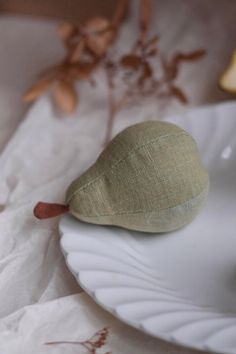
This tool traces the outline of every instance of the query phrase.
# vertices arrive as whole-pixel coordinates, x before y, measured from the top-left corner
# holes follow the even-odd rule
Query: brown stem
[[[114,100],[112,92],[109,93],[109,114],[108,118],[107,129],[104,142],[104,146],[108,145],[107,144],[111,139],[112,134],[112,130],[116,114],[119,112],[128,100],[132,94],[132,89],[128,89],[123,95],[121,99],[116,103]]]
[[[152,12],[152,0],[141,0],[140,7],[140,28],[141,32],[140,33],[140,40],[143,46],[144,46],[147,40],[147,35],[150,24]]]
[[[69,210],[69,206],[67,205],[51,203],[38,202],[33,211],[35,217],[39,219],[45,219],[58,216],[67,213]]]
[[[81,343],[77,341],[55,341],[51,342],[47,342],[43,343],[46,345],[50,345],[65,344],[70,344],[81,345]]]
[[[104,146],[106,146],[110,140],[111,139],[113,124],[115,116],[116,111],[115,108],[114,95],[113,88],[114,90],[114,85],[112,75],[109,70],[106,69],[105,72],[108,90],[108,118],[106,132],[104,142]]]
[[[114,101],[113,94],[111,91],[112,89],[110,88],[109,96],[108,101],[109,106],[108,119],[106,132],[104,142],[104,146],[106,146],[110,140],[112,135],[112,130],[115,116],[116,112],[115,105]]]
[[[112,81],[106,69],[106,73],[108,86],[109,91],[108,100],[109,109],[107,126],[106,133],[104,141],[104,146],[106,146],[111,139],[113,126],[116,114],[118,113],[130,98],[133,94],[133,90],[135,89],[135,83],[128,88],[124,93],[118,102],[115,102],[113,90],[113,86],[114,86]]]
[[[128,9],[129,4],[129,0],[120,0],[118,1],[117,2],[116,8],[115,10],[112,21],[114,26],[117,26],[124,18]]]

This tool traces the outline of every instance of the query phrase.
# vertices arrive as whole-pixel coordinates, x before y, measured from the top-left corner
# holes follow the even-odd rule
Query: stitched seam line
[[[183,206],[187,204],[192,201],[192,200],[197,199],[208,190],[209,186],[209,182],[208,184],[200,193],[189,200],[171,207],[159,209],[155,209],[151,211],[140,210],[132,212],[123,212],[111,214],[92,215],[88,215],[80,214],[77,215],[87,218],[88,217],[96,218],[109,216],[126,215],[132,215],[139,214],[143,213],[148,214],[155,212],[166,211],[174,208]]]
[[[150,140],[134,149],[129,151],[125,157],[117,161],[117,162],[110,166],[110,170],[114,169],[115,168],[121,163],[127,159],[132,155],[143,148],[148,145],[154,144],[154,143],[158,142],[164,138],[181,136],[184,135],[190,137],[191,137],[188,133],[184,132],[181,132],[183,133],[169,135],[169,134]],[[82,191],[99,179],[100,179],[107,173],[105,172],[90,181],[79,189],[75,191],[67,201],[67,203],[70,203],[71,199],[80,192]]]

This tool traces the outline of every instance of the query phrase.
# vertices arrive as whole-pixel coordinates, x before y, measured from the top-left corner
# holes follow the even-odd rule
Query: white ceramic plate
[[[210,173],[210,192],[208,204],[200,216],[190,225],[179,231],[162,235],[150,235],[123,230],[118,228],[94,226],[80,222],[70,216],[63,217],[60,223],[61,245],[69,267],[82,287],[99,304],[125,322],[153,336],[191,347],[221,353],[236,353],[236,103],[229,103],[199,109],[177,116],[165,119],[181,126],[192,134],[198,143],[201,155]]]

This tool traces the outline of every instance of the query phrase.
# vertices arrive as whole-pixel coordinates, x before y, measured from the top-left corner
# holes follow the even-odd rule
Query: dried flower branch
[[[108,90],[108,120],[105,138],[105,144],[110,140],[114,121],[117,114],[124,106],[136,100],[153,97],[160,98],[176,98],[183,104],[187,103],[187,97],[183,90],[175,84],[182,63],[193,62],[203,57],[206,53],[202,48],[189,53],[177,52],[170,58],[166,58],[161,52],[158,46],[159,38],[155,35],[149,38],[148,31],[150,26],[152,9],[152,0],[140,0],[139,25],[139,35],[130,52],[115,58],[111,57],[109,49],[117,37],[119,26],[128,11],[129,0],[119,0],[112,20],[101,17],[94,17],[78,26],[66,23],[59,27],[59,35],[65,46],[67,53],[63,61],[46,71],[43,78],[38,81],[24,96],[24,100],[28,102],[34,100],[50,87],[52,91],[52,97],[57,106],[63,111],[68,114],[72,112],[79,103],[79,94],[75,87],[77,82],[84,80],[93,83],[93,74],[97,68],[103,68],[105,74]]]
[[[159,38],[156,35],[148,39],[148,29],[150,25],[151,18],[152,0],[141,0],[140,9],[140,32],[139,37],[134,46],[132,51],[115,60],[105,58],[106,61],[104,67],[106,74],[109,91],[108,101],[109,107],[109,114],[106,134],[105,137],[105,145],[111,138],[113,124],[116,114],[128,103],[135,99],[136,100],[154,96],[159,98],[166,97],[174,97],[184,104],[188,101],[184,91],[179,87],[175,83],[180,67],[183,62],[191,62],[199,59],[205,55],[205,51],[201,49],[188,53],[184,53],[180,52],[175,54],[171,59],[167,60],[160,52],[158,45]],[[117,77],[122,78],[124,88],[120,97],[118,98],[113,91],[121,84],[117,81]]]
[[[44,344],[49,345],[55,345],[66,344],[79,345],[83,347],[91,354],[97,354],[97,349],[101,348],[107,344],[107,338],[109,334],[109,329],[106,327],[101,330],[95,333],[90,339],[83,341],[61,341],[47,342]],[[103,354],[111,354],[111,352],[107,352]]]
[[[152,4],[152,0],[141,0],[140,13],[140,28],[141,32],[140,39],[142,42],[145,42],[148,29],[150,25],[151,19]]]
[[[42,79],[41,79],[27,91],[23,98],[24,102],[31,102],[41,96],[50,86],[53,94],[52,97],[56,105],[67,114],[73,112],[78,102],[78,98],[75,87],[76,82],[83,80],[91,81],[92,74],[98,66],[105,55],[109,47],[114,40],[117,33],[119,23],[124,18],[128,5],[128,0],[119,1],[112,21],[102,17],[92,17],[79,26],[67,23],[62,24],[59,28],[58,33],[65,46],[67,53],[64,60],[47,71]]]
[[[129,3],[129,0],[120,0],[117,2],[117,6],[116,11],[115,11],[113,16],[112,23],[114,27],[118,27],[118,26],[124,19],[126,15]]]

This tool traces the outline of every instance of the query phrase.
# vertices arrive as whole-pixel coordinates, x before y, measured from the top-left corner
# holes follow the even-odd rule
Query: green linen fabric
[[[167,232],[180,228],[192,221],[202,208],[207,198],[209,181],[208,173],[203,165],[194,139],[184,130],[171,123],[155,121],[150,121],[131,126],[120,133],[111,141],[99,157],[95,164],[69,186],[66,195],[66,203],[69,204],[71,213],[81,220],[95,224],[116,225],[129,229],[147,232]]]

